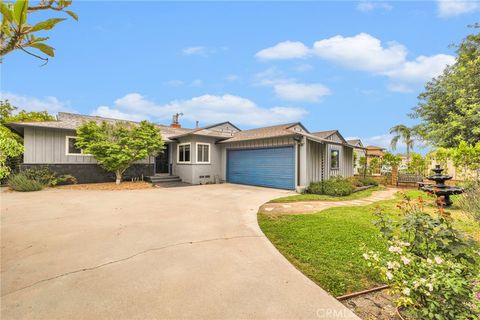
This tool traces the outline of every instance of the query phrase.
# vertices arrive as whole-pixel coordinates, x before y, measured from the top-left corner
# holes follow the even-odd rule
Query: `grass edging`
[[[309,193],[292,195],[270,200],[269,203],[283,203],[303,201],[340,201],[355,200],[365,198],[371,196],[373,192],[378,191],[385,190],[385,187],[381,186],[373,186],[366,189],[360,190],[351,194],[347,196],[331,196],[327,195],[307,194]]]

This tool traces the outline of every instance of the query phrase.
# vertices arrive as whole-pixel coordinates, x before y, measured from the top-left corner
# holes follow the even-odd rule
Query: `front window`
[[[339,167],[339,150],[331,150],[331,169],[338,169]]]
[[[77,147],[76,146],[76,137],[71,136],[67,136],[66,139],[66,154],[69,155],[83,155],[83,153],[81,149]]]
[[[197,143],[197,163],[210,163],[210,144],[206,143]]]
[[[178,145],[178,163],[190,163],[190,143],[186,143]]]

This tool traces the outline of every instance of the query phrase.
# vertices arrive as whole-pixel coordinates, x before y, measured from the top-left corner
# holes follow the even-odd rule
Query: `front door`
[[[164,151],[158,155],[155,159],[155,173],[169,173],[169,157],[170,145],[166,143]]]

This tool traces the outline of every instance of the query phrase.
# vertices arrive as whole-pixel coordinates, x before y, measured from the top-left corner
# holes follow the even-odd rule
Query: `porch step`
[[[182,181],[179,176],[174,175],[170,175],[162,174],[164,175],[159,175],[149,176],[145,177],[145,180],[154,184],[169,183],[176,182],[180,182]]]

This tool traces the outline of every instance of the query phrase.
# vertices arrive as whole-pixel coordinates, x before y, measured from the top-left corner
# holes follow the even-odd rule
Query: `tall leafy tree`
[[[419,103],[413,110],[412,117],[421,119],[422,123],[416,127],[416,132],[425,140],[438,147],[456,147],[462,140],[468,144],[473,145],[480,141],[480,33],[475,33],[466,37],[457,47],[457,56],[456,61],[452,66],[448,66],[441,75],[427,83],[424,92],[419,95]],[[480,25],[476,24],[473,28],[478,29]]]
[[[400,124],[395,126],[390,129],[390,134],[394,134],[394,135],[391,141],[391,146],[392,150],[395,150],[399,141],[402,140],[406,147],[406,152],[407,164],[410,160],[410,150],[413,149],[414,143],[414,137],[413,139],[414,134],[413,130],[405,125]]]
[[[114,172],[116,176],[116,184],[120,184],[124,172],[135,162],[157,154],[163,151],[164,143],[161,136],[160,131],[154,124],[147,121],[142,121],[138,125],[125,122],[112,123],[102,122],[101,124],[91,121],[83,125],[77,129],[77,139],[76,146],[82,149],[85,153],[93,155],[99,165],[109,172]]]
[[[3,125],[7,122],[32,121],[50,121],[56,119],[45,111],[41,112],[29,112],[22,110],[16,114],[17,107],[11,105],[8,100],[0,101],[0,179],[3,179],[11,173],[12,169],[9,163],[9,159],[19,158],[24,153],[23,138]]]
[[[15,50],[20,50],[35,57],[48,62],[48,58],[32,52],[29,49],[35,49],[47,56],[54,57],[54,48],[44,43],[50,37],[38,37],[37,33],[43,31],[50,30],[55,27],[57,23],[66,20],[65,18],[51,18],[37,23],[33,25],[28,24],[28,18],[31,13],[43,11],[57,11],[64,12],[72,17],[73,19],[78,20],[77,16],[74,12],[66,9],[72,4],[72,1],[66,0],[42,0],[33,5],[29,5],[29,0],[16,0],[15,3],[0,1],[0,9],[2,16],[2,22],[0,32],[0,56],[1,58]]]

